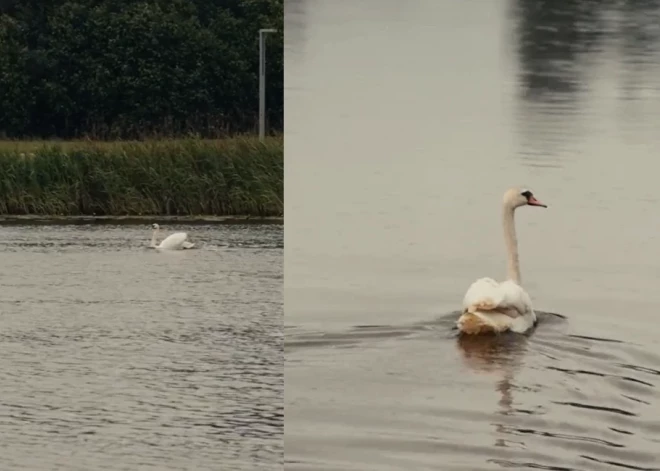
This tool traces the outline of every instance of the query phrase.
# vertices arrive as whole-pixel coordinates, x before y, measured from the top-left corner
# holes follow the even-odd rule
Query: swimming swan
[[[521,287],[521,281],[517,243],[514,219],[514,211],[519,207],[527,205],[547,208],[547,206],[535,198],[531,191],[527,189],[511,188],[505,192],[503,199],[503,223],[505,240],[508,257],[508,279],[501,284],[490,278],[481,278],[474,282],[468,289],[463,300],[463,312],[457,321],[457,326],[461,334],[501,333],[507,330],[518,333],[524,333],[536,324],[536,317],[529,294]]]
[[[187,241],[187,233],[183,232],[174,233],[165,238],[160,244],[156,244],[156,238],[160,228],[158,224],[155,223],[152,225],[153,231],[150,247],[158,249],[176,250],[189,249],[193,248],[195,244]]]

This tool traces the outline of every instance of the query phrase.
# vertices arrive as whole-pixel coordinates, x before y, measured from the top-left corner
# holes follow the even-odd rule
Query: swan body
[[[159,224],[152,224],[153,232],[150,247],[152,248],[168,250],[180,250],[193,248],[195,244],[187,241],[187,233],[183,232],[179,232],[171,234],[158,244],[156,244],[157,235],[160,229]]]
[[[536,322],[536,316],[532,306],[530,297],[522,287],[511,280],[507,280],[500,283],[490,278],[482,278],[477,280],[468,288],[463,301],[463,313],[458,322],[459,329],[464,333],[473,334],[493,332],[498,333],[509,330],[518,333],[523,333],[530,329]]]
[[[503,201],[503,223],[508,256],[508,279],[503,282],[498,282],[490,278],[482,278],[475,281],[468,289],[463,300],[463,312],[457,321],[457,327],[461,333],[470,335],[511,331],[517,333],[525,333],[535,325],[537,318],[532,306],[531,298],[521,285],[521,281],[514,221],[514,210],[524,205],[543,207],[547,207],[533,196],[531,191],[524,189],[512,188],[505,193]]]

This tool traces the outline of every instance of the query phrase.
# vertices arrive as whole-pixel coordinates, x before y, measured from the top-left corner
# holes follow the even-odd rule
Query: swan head
[[[538,200],[528,188],[520,188],[516,187],[510,189],[505,192],[503,200],[504,205],[512,209],[515,209],[522,206],[533,206],[547,208],[547,205]]]
[[[152,228],[155,230],[158,230],[159,229],[159,225],[157,223],[153,223],[155,224],[152,224]]]

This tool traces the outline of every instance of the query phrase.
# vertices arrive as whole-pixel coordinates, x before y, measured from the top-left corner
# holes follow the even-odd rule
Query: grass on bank
[[[254,136],[217,140],[203,140],[199,139],[103,142],[99,141],[0,141],[0,214],[5,215],[186,215],[232,215],[277,216],[283,213],[283,137],[270,137],[261,142]]]

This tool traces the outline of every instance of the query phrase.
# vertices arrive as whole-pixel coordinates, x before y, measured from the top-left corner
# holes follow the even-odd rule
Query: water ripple
[[[1,438],[4,445],[3,468],[21,470],[219,469],[248,470],[281,468],[283,464],[283,405],[282,250],[275,248],[281,238],[282,226],[195,227],[188,232],[208,247],[229,244],[235,248],[216,251],[201,250],[170,254],[142,250],[145,230],[127,227],[83,226],[3,226],[2,257],[0,268],[2,327],[0,332]]]
[[[530,336],[456,337],[453,327],[457,312],[427,322],[394,326],[380,325],[358,326],[342,332],[306,332],[291,325],[286,331],[287,381],[292,391],[286,420],[296,425],[293,430],[317,430],[304,436],[291,431],[286,454],[287,469],[313,469],[315,461],[308,458],[308,450],[314,450],[315,460],[324,455],[324,469],[357,469],[375,461],[373,453],[380,453],[383,462],[395,467],[432,466],[433,457],[443,456],[443,470],[487,469],[485,463],[505,468],[589,470],[604,466],[652,470],[660,437],[660,421],[654,419],[653,411],[658,399],[659,371],[648,361],[660,364],[660,356],[650,354],[644,346],[614,339],[565,332],[566,316],[539,311],[539,326]],[[313,370],[313,383],[325,386],[311,401],[298,391],[298,381],[308,384]],[[342,397],[342,409],[333,406],[336,397]],[[341,449],[346,458],[338,458]]]

